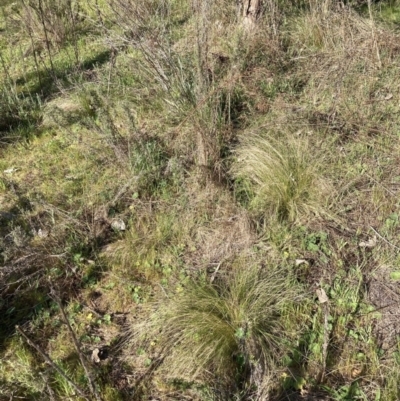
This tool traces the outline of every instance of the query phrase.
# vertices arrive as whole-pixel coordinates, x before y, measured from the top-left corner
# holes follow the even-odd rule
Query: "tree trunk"
[[[261,12],[261,6],[262,0],[241,0],[241,5],[240,3],[243,25],[246,27],[250,28],[254,27],[259,16]]]

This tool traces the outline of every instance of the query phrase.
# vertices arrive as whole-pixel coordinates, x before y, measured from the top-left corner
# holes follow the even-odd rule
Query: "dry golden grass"
[[[237,177],[250,183],[254,197],[251,201],[255,210],[268,218],[277,218],[282,221],[294,222],[306,218],[312,211],[317,217],[323,211],[325,191],[323,178],[318,170],[319,166],[318,156],[311,157],[310,150],[307,144],[307,139],[295,138],[285,135],[276,140],[269,136],[254,135],[250,132],[241,139],[241,145],[236,149],[238,163],[234,169]]]
[[[166,378],[190,381],[209,382],[210,380],[222,388],[227,387],[233,390],[245,384],[263,387],[264,376],[274,376],[280,359],[285,352],[284,335],[292,336],[293,332],[285,334],[286,320],[283,312],[295,302],[299,302],[302,298],[300,288],[295,288],[290,274],[283,269],[271,266],[261,269],[256,266],[246,265],[246,261],[251,263],[251,258],[242,258],[241,264],[229,271],[220,271],[213,282],[203,278],[188,281],[180,290],[162,297],[147,313],[150,319],[134,324],[131,331],[131,343],[135,349],[142,349],[164,360],[158,371]]]

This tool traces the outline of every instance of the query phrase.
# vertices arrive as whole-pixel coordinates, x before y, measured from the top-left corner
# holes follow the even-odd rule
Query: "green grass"
[[[16,323],[91,397],[86,376],[52,293],[58,292],[84,354],[89,359],[94,348],[108,349],[107,359],[91,364],[103,400],[178,399],[243,401],[286,398],[301,394],[324,399],[398,400],[398,341],[387,332],[383,342],[377,332],[393,311],[371,297],[371,289],[385,283],[387,301],[396,304],[395,279],[399,270],[399,131],[397,1],[372,6],[372,15],[351,3],[339,9],[334,2],[307,2],[269,1],[253,32],[244,31],[233,3],[223,0],[212,3],[179,0],[152,1],[141,4],[126,0],[75,2],[70,13],[58,12],[68,4],[42,1],[43,13],[21,3],[0,3],[0,140],[0,396],[8,399],[17,384],[15,396],[34,400],[53,395],[55,399],[74,398],[73,389],[13,330]],[[315,288],[323,288],[329,298],[328,309],[317,300]],[[126,230],[113,229],[114,220],[123,220]],[[389,339],[394,344],[392,353],[384,349]],[[46,20],[49,48],[41,18]]]
[[[11,354],[7,355],[7,359],[3,358],[0,363],[0,373],[1,381],[14,386],[14,390],[18,390],[22,395],[27,394],[33,395],[34,399],[38,399],[44,388],[44,384],[38,373],[38,362],[35,355],[23,344],[21,339],[14,339],[14,341],[8,344],[9,349],[15,351]],[[9,394],[8,391],[11,389],[6,387],[3,394],[0,386],[0,394],[5,396]]]

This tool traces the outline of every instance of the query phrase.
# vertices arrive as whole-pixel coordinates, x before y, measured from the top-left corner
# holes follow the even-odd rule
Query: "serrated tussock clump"
[[[156,342],[161,347],[164,360],[162,370],[169,378],[191,380],[211,380],[231,386],[244,381],[259,385],[260,378],[273,372],[282,355],[287,351],[285,344],[285,324],[282,318],[287,308],[302,297],[294,285],[291,275],[276,268],[262,269],[252,266],[246,268],[234,269],[212,282],[203,279],[189,282],[181,291],[158,303],[152,319],[139,328],[135,327],[136,332],[134,336],[136,345],[142,341]]]
[[[307,140],[287,136],[278,140],[268,135],[250,135],[242,137],[241,142],[237,150],[237,162],[234,168],[234,174],[241,179],[250,187],[252,195],[251,203],[254,210],[269,217],[276,217],[280,220],[292,222],[302,218],[311,212],[318,214],[321,209],[321,195],[324,191],[324,185],[318,173],[318,166],[316,156],[309,153]]]

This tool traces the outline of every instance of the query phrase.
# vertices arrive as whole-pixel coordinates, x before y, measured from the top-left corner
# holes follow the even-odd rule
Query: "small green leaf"
[[[310,349],[314,355],[319,355],[321,352],[321,348],[320,344],[316,343],[312,344],[311,343]]]
[[[241,327],[239,328],[238,328],[235,334],[235,336],[239,339],[243,339],[245,335],[245,332],[243,328]]]
[[[307,250],[314,252],[318,252],[319,250],[319,246],[313,243],[308,243],[307,246]]]
[[[306,379],[304,377],[300,377],[296,379],[295,384],[294,386],[296,390],[302,390],[303,388],[306,384]]]
[[[393,280],[400,280],[400,271],[395,271],[390,273],[390,278]]]

